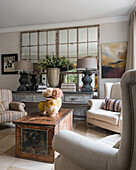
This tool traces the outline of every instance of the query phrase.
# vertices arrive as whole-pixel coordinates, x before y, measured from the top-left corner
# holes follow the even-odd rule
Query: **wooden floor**
[[[0,170],[44,170],[53,170],[53,164],[38,162],[39,161],[34,161],[16,158],[15,155],[15,128],[13,124],[5,124],[0,126]],[[113,134],[113,132],[96,127],[96,126],[91,125],[90,124],[88,129],[86,129],[86,125],[85,121],[83,121],[75,120],[73,123],[73,131],[81,135],[85,136],[90,139],[95,140],[95,141],[105,137],[109,135]]]

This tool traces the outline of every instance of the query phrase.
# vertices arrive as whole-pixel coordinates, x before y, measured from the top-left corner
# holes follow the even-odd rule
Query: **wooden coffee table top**
[[[51,117],[47,115],[43,116],[40,116],[40,113],[38,112],[33,113],[29,115],[23,117],[12,122],[15,124],[24,124],[35,125],[33,124],[38,125],[55,125],[59,123],[63,118],[73,111],[73,109],[67,109],[61,108],[59,112],[59,113],[56,114],[56,116],[53,116]]]

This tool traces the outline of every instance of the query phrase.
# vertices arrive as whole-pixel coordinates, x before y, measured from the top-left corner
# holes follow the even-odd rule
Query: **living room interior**
[[[135,106],[131,103],[135,102],[135,87],[129,88],[126,84],[135,84],[136,74],[132,69],[136,69],[135,51],[136,25],[136,0],[110,0],[94,1],[90,0],[82,1],[81,0],[57,1],[40,0],[18,1],[0,0],[0,52],[1,56],[0,73],[0,170],[88,170],[113,170],[117,169],[122,170],[136,170],[136,164],[134,163],[135,153],[134,139],[135,129]],[[128,153],[127,157],[123,156]]]

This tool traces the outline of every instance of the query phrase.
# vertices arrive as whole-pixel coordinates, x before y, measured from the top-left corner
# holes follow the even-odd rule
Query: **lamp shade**
[[[92,58],[87,57],[89,58],[78,59],[77,62],[77,70],[88,70],[95,71],[97,68],[97,61],[95,57],[90,57]]]
[[[19,71],[33,71],[33,63],[25,60],[20,60],[22,61],[15,62],[15,65],[14,70]]]

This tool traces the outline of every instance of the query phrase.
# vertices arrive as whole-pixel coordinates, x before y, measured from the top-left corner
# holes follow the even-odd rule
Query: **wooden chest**
[[[21,118],[12,122],[17,125],[16,126],[16,156],[18,157],[40,161],[53,163],[54,161],[55,154],[52,147],[52,141],[55,134],[61,130],[65,129],[70,130],[72,130],[72,124],[73,110],[71,109],[61,109],[58,114],[54,117],[44,116],[40,116],[38,112],[29,115]]]

